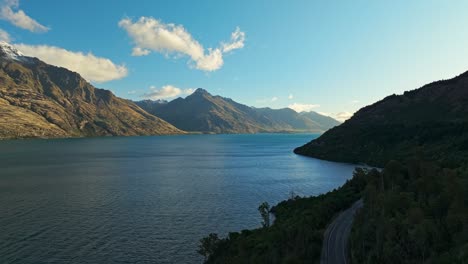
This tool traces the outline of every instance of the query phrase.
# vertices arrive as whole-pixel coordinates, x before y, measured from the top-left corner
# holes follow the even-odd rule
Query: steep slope
[[[330,128],[324,128],[316,121],[302,115],[289,108],[278,109],[264,108],[259,108],[255,110],[265,116],[270,120],[277,124],[281,127],[286,128],[285,130],[310,131],[317,131],[322,132]]]
[[[308,112],[301,112],[300,114],[310,119],[310,120],[314,120],[316,124],[320,126],[323,130],[327,130],[341,124],[342,123],[336,120],[331,117],[319,114],[319,113],[312,111]]]
[[[352,118],[341,125],[326,132],[322,136],[295,150],[296,153],[330,160],[349,162],[364,162],[369,164],[383,166],[389,159],[403,159],[416,156],[442,161],[446,166],[454,166],[467,159],[468,143],[468,71],[452,79],[431,83],[419,89],[407,92],[402,95],[392,95],[372,105],[362,108]]]
[[[283,109],[257,108],[250,107],[236,102],[231,99],[212,95],[203,89],[199,88],[191,95],[184,99],[180,98],[174,100],[170,102],[153,102],[148,100],[135,102],[141,107],[147,111],[160,117],[181,129],[188,131],[195,131],[207,133],[251,133],[274,132],[313,132],[320,133],[330,128],[327,124],[323,124],[305,115],[299,114],[291,109],[287,108]]]
[[[51,137],[69,137],[119,135],[152,135],[182,133],[183,132],[168,123],[146,112],[132,102],[116,97],[110,91],[96,88],[87,82],[76,73],[66,69],[49,65],[35,58],[24,56],[8,44],[3,41],[0,45],[0,138]]]

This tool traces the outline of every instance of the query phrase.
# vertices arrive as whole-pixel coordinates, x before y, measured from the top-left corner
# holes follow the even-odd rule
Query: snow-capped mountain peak
[[[0,57],[6,58],[19,61],[24,61],[28,58],[18,50],[8,43],[3,41],[0,41]]]

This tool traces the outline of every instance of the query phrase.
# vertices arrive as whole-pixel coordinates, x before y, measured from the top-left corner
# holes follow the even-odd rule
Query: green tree
[[[270,226],[270,207],[268,203],[267,202],[263,202],[258,208],[259,213],[260,212],[262,219],[262,225],[264,228]]]
[[[216,233],[211,233],[206,237],[202,238],[200,241],[199,248],[197,252],[205,257],[205,261],[216,251],[221,241]]]

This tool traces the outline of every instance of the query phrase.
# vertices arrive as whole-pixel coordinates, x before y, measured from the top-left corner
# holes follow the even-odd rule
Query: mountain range
[[[340,124],[339,122],[330,117],[313,112],[298,113],[289,108],[278,109],[264,108],[256,108],[241,104],[236,102],[231,99],[212,95],[204,89],[200,88],[185,98],[178,98],[169,102],[160,100],[156,101],[146,100],[135,103],[148,112],[162,118],[180,129],[187,131],[193,131],[205,133],[263,133],[286,132],[311,132],[320,133],[325,131],[330,128]]]
[[[288,108],[275,110],[268,108],[255,108],[237,103],[230,99],[212,95],[200,88],[185,99],[179,98],[169,102],[161,100],[155,101],[148,100],[135,102],[115,96],[111,91],[97,88],[86,81],[77,73],[64,68],[50,65],[36,58],[27,57],[6,42],[0,42],[0,139],[11,138],[48,138],[71,137],[107,136],[159,135],[187,133],[184,131],[210,133],[250,133],[273,132],[314,132],[319,133],[339,124],[337,120],[314,113],[298,113]]]
[[[363,162],[368,164],[382,166],[391,159],[404,160],[411,157],[416,157],[440,161],[447,166],[454,166],[468,159],[468,71],[454,78],[435,82],[400,95],[391,95],[378,102],[361,109],[350,119],[328,131],[318,138],[295,150],[296,153],[323,159],[346,162]]]
[[[96,88],[83,79],[79,74],[60,67],[56,67],[45,63],[36,58],[23,56],[21,53],[5,42],[0,42],[0,138],[19,138],[38,137],[43,138],[66,137],[123,135],[156,135],[185,133],[165,121],[148,113],[130,101],[117,97],[110,91]]]

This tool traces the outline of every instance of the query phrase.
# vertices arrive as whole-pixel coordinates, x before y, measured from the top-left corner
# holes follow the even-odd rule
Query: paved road
[[[358,209],[362,208],[363,204],[362,199],[361,199],[356,202],[349,208],[338,215],[334,220],[327,228],[324,234],[324,241],[321,256],[320,264],[344,264],[349,263],[348,258],[348,242],[353,220],[355,214]]]

